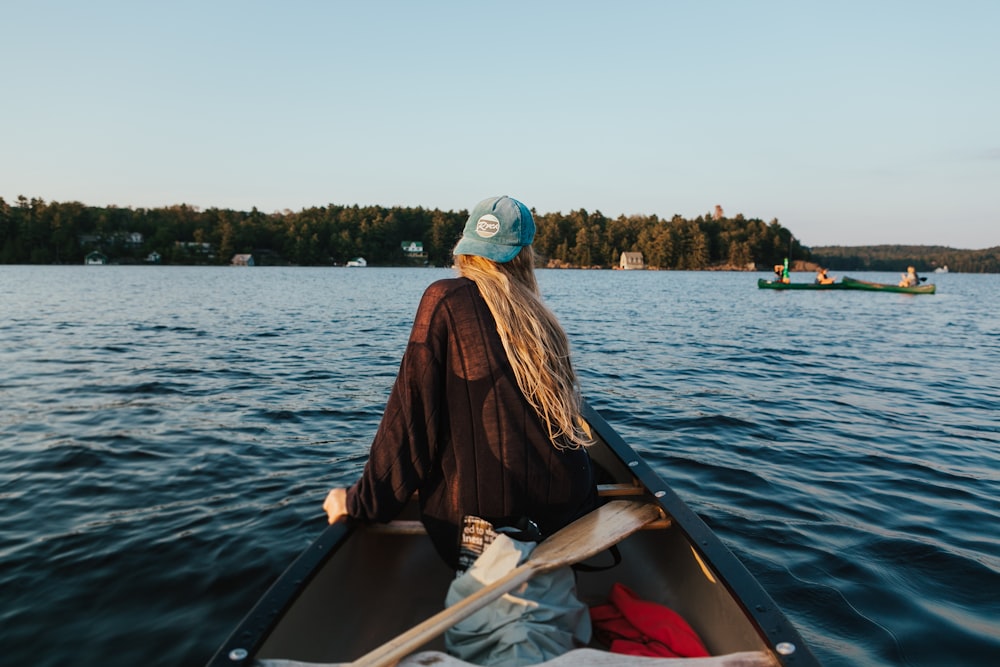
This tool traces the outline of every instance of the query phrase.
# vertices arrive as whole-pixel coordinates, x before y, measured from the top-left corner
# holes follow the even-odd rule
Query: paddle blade
[[[646,524],[660,517],[660,509],[654,504],[631,500],[613,500],[575,521],[543,541],[531,552],[529,561],[536,571],[546,571],[573,564],[591,557],[617,543]]]

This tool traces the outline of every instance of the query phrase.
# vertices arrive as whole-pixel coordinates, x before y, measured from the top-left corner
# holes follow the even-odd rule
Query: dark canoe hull
[[[926,284],[910,287],[902,287],[898,285],[878,283],[871,282],[853,279],[845,276],[842,281],[846,288],[855,290],[878,291],[901,293],[920,294],[934,294],[937,287],[933,284]]]
[[[762,289],[789,290],[838,290],[849,289],[844,284],[840,283],[819,284],[813,283],[788,283],[774,282],[763,279],[758,279],[758,287]]]
[[[415,522],[400,521],[385,527],[340,523],[327,527],[271,587],[210,661],[209,667],[249,667],[256,660],[293,660],[317,663],[340,663],[354,660],[440,611],[452,573],[437,555],[425,533],[412,529]],[[668,485],[635,453],[589,404],[585,413],[598,442],[589,449],[600,474],[603,496],[636,496],[659,504],[671,519],[669,527],[641,530],[620,543],[621,563],[604,571],[578,573],[578,594],[588,604],[602,603],[616,580],[633,589],[641,597],[665,604],[681,614],[694,627],[713,656],[752,651],[778,665],[819,666],[805,641],[746,568]],[[425,650],[444,650],[439,637],[426,645]],[[591,563],[610,565],[610,555],[604,552]],[[412,506],[402,519],[416,519],[416,510]]]

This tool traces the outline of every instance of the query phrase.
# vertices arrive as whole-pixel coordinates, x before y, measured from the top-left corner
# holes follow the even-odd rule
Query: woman
[[[536,525],[544,538],[597,506],[596,488],[581,417],[579,393],[564,330],[542,301],[534,275],[532,242],[535,230],[533,216],[524,204],[507,196],[485,199],[473,209],[453,254],[460,277],[433,282],[423,294],[399,371],[361,478],[350,489],[334,488],[323,505],[331,524],[347,515],[363,521],[387,522],[396,516],[414,492],[419,492],[420,516],[438,552],[455,570],[464,568],[459,558],[462,526],[481,518],[495,527]]]
[[[828,277],[827,273],[827,269],[820,267],[817,272],[815,280],[815,284],[822,284],[820,285],[832,284],[835,282],[834,279]]]
[[[906,273],[902,274],[899,286],[904,287],[910,287],[919,285],[919,279],[914,266],[909,266]]]

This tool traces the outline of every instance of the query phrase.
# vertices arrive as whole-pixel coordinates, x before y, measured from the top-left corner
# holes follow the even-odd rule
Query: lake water
[[[271,582],[325,527],[321,504],[329,486],[354,481],[364,463],[423,288],[449,270],[411,269],[0,266],[0,663],[14,665],[201,665]],[[568,331],[586,397],[712,527],[797,625],[825,665],[995,665],[1000,658],[1000,275],[933,274],[939,293],[931,296],[848,291],[782,292],[756,289],[758,274],[540,270],[542,291]],[[897,274],[868,273],[858,278],[895,282]]]

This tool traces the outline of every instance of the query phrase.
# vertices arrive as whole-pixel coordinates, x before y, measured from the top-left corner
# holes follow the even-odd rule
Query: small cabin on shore
[[[641,252],[622,252],[620,259],[619,268],[625,270],[632,270],[645,269],[644,260],[643,256]]]
[[[98,251],[92,251],[86,255],[84,262],[87,265],[103,265],[107,264],[108,260],[107,256]]]

